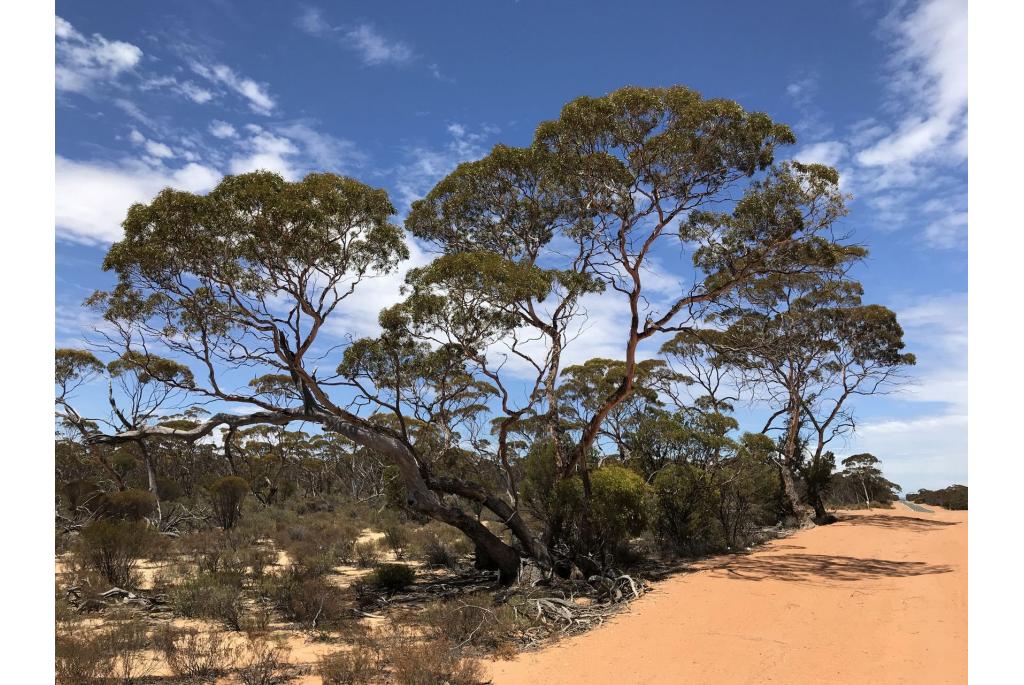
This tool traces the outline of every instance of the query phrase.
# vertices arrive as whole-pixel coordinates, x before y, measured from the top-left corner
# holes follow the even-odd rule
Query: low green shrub
[[[225,530],[232,528],[241,516],[243,502],[250,489],[248,482],[239,476],[225,476],[214,481],[208,488],[212,504],[219,524]]]
[[[108,492],[102,496],[100,504],[100,515],[106,518],[133,521],[139,521],[149,516],[156,510],[157,498],[148,491],[136,489],[128,489],[123,491]]]
[[[102,574],[109,583],[127,589],[136,587],[138,579],[135,571],[138,563],[153,546],[157,535],[144,522],[100,519],[93,522],[82,529],[77,552],[87,563]]]
[[[397,592],[411,585],[415,579],[415,570],[411,567],[404,564],[394,563],[386,563],[378,566],[370,577],[370,582],[376,586],[390,593]]]
[[[232,582],[226,582],[223,578],[213,574],[206,573],[187,579],[170,591],[170,601],[175,613],[185,617],[218,620],[226,627],[232,630],[241,630],[243,614],[241,589]]]

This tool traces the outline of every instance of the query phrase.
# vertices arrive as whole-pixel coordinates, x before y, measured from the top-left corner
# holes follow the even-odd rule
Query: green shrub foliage
[[[249,485],[243,478],[236,476],[225,476],[214,481],[209,488],[212,504],[219,523],[224,530],[232,528],[241,516],[241,507],[246,495],[250,490]]]

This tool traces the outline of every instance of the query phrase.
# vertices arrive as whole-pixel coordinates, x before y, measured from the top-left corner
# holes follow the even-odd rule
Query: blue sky
[[[169,185],[198,192],[210,189],[222,175],[266,167],[293,179],[315,169],[347,174],[388,189],[400,213],[460,161],[480,157],[495,143],[528,144],[535,126],[577,95],[599,95],[624,85],[688,85],[708,96],[731,98],[793,126],[800,142],[784,156],[836,165],[854,201],[844,225],[873,255],[857,272],[868,299],[896,309],[907,332],[908,348],[919,357],[914,385],[902,393],[858,403],[858,434],[836,452],[871,451],[882,459],[889,476],[909,489],[967,482],[966,1],[730,3],[664,2],[394,2],[371,8],[367,3],[185,2],[171,4],[106,1],[102,3],[57,2],[56,250],[56,342],[78,346],[93,317],[78,306],[87,294],[112,282],[98,267],[129,205]],[[394,300],[399,275],[372,284],[348,313],[347,323],[355,333],[372,332],[376,310]],[[614,354],[620,342],[590,331],[587,356]],[[413,263],[428,258],[414,246]]]

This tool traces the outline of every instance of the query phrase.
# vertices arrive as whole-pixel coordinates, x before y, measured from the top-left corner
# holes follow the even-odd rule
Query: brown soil
[[[655,584],[653,592],[598,629],[512,660],[487,663],[494,685],[695,683],[740,684],[812,682],[855,685],[914,682],[965,683],[967,679],[967,513],[935,509],[934,513],[916,513],[897,503],[894,508],[841,512],[838,524],[802,531],[771,543],[751,554],[713,559],[694,565],[692,571]]]

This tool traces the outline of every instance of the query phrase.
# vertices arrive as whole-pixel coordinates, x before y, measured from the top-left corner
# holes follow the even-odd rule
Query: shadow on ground
[[[713,571],[718,575],[755,581],[767,579],[789,581],[811,581],[815,580],[854,581],[917,576],[951,572],[952,568],[945,565],[935,565],[913,561],[899,561],[831,555],[824,555],[791,553],[779,555],[762,555],[734,558]]]
[[[926,531],[960,524],[960,522],[952,521],[943,521],[896,515],[873,514],[862,516],[849,516],[841,517],[837,523],[855,525],[868,525],[885,528],[918,531]]]

